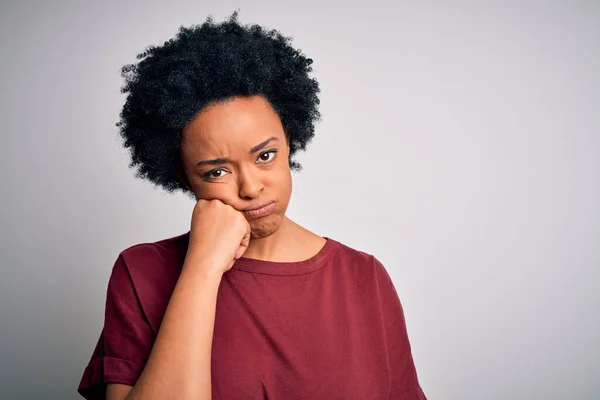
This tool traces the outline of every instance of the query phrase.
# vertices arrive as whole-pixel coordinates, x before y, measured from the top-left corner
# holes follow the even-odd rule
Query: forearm
[[[128,395],[127,400],[145,399],[211,399],[211,356],[217,294],[222,275],[217,273],[208,273],[209,269],[203,267],[188,257],[184,264],[181,275],[171,297],[152,351],[145,368],[137,383]]]

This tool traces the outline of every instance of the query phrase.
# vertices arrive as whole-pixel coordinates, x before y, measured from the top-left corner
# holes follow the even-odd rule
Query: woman
[[[236,12],[226,21],[217,25],[209,18],[203,25],[181,29],[176,38],[138,55],[139,63],[124,67],[126,101],[118,124],[138,175],[169,191],[184,190],[196,199],[189,233],[154,243],[139,244],[123,251],[116,260],[108,286],[104,327],[78,390],[85,398],[139,399],[425,399],[416,375],[400,302],[388,273],[376,258],[309,231],[285,216],[291,193],[291,169],[300,168],[292,157],[311,140],[318,117],[318,83],[310,76],[312,62],[276,31],[238,24]]]

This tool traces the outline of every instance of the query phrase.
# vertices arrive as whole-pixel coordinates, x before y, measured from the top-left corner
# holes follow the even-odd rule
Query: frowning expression
[[[182,134],[181,155],[183,168],[188,185],[198,199],[218,199],[244,213],[252,229],[253,238],[269,236],[277,230],[283,221],[291,194],[292,185],[289,164],[289,147],[280,118],[267,100],[259,95],[249,97],[236,97],[223,102],[213,104],[203,109],[185,127]]]

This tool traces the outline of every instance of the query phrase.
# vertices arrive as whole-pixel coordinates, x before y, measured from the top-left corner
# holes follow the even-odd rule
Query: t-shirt
[[[410,347],[402,306],[389,274],[374,256],[351,248],[327,237],[326,244],[315,256],[300,262],[272,262],[241,257],[223,276],[218,289],[211,362],[212,398],[228,400],[243,399],[345,399],[388,399],[421,400],[426,398],[419,384]],[[136,245],[121,252],[116,260],[108,284],[104,325],[91,359],[82,376],[78,392],[87,399],[105,399],[106,383],[119,383],[134,386],[142,372],[150,354],[168,303],[181,271],[189,241],[189,233],[157,242]]]

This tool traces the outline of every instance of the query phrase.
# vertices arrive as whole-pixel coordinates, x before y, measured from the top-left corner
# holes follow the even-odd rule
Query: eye
[[[271,161],[274,159],[275,155],[277,152],[278,151],[273,149],[264,152],[260,154],[257,160],[257,163],[266,163]]]
[[[221,168],[217,168],[217,169],[212,170],[202,175],[206,179],[218,179],[224,176],[228,173],[225,169]]]

